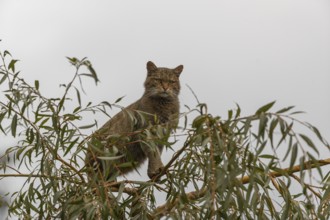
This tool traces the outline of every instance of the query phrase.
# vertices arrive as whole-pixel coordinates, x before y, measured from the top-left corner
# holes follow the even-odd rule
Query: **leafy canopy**
[[[173,219],[330,219],[330,201],[329,176],[321,167],[330,163],[330,159],[319,159],[320,152],[329,151],[329,145],[317,128],[310,124],[296,119],[295,115],[299,113],[292,106],[271,112],[275,102],[269,103],[259,108],[253,115],[241,116],[241,109],[238,104],[225,118],[208,112],[206,104],[201,103],[181,114],[183,125],[165,145],[175,151],[172,158],[158,177],[150,181],[129,180],[125,178],[121,181],[88,180],[84,161],[87,145],[90,140],[90,129],[97,127],[97,123],[84,124],[84,117],[93,118],[92,114],[100,113],[110,115],[109,110],[116,107],[121,98],[112,103],[106,101],[96,104],[89,102],[85,105],[82,99],[83,81],[89,79],[99,82],[96,72],[88,59],[67,58],[76,70],[71,80],[67,83],[61,85],[64,89],[62,94],[54,99],[42,95],[40,81],[35,80],[33,84],[28,84],[17,70],[17,60],[12,58],[11,54],[6,50],[0,52],[2,63],[0,67],[0,85],[3,92],[0,101],[0,129],[3,134],[16,138],[18,144],[8,148],[1,157],[3,162],[0,167],[3,171],[1,178],[21,177],[27,179],[20,189],[12,194],[9,206],[9,215],[27,219],[37,218],[42,219],[58,218],[69,219],[100,219],[113,218],[158,219],[162,217]],[[146,136],[144,142],[152,145],[157,143],[157,130],[152,132],[145,131]],[[305,128],[306,133],[296,132],[296,128]],[[167,198],[165,202],[160,204],[157,197]],[[22,173],[22,167],[29,172]],[[118,135],[112,138],[123,138]],[[110,159],[104,156],[103,160]]]

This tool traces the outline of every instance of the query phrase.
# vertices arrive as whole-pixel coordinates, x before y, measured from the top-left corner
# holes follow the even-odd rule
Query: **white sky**
[[[134,1],[100,1],[74,0],[68,1],[32,0],[28,1],[0,0],[0,48],[9,50],[14,57],[21,60],[18,67],[22,70],[22,76],[32,83],[35,78],[40,81],[41,91],[50,96],[55,96],[60,91],[58,85],[67,82],[73,76],[74,70],[66,61],[65,56],[88,57],[92,62],[102,82],[96,88],[93,83],[87,84],[88,97],[84,97],[85,101],[92,100],[96,103],[105,100],[111,102],[122,96],[127,95],[121,104],[127,105],[139,98],[143,92],[143,84],[146,74],[145,65],[148,60],[154,61],[158,66],[173,67],[183,63],[181,103],[191,106],[196,104],[192,95],[185,84],[191,85],[201,102],[208,103],[210,112],[225,117],[228,109],[235,108],[235,101],[243,108],[243,114],[251,114],[260,106],[276,99],[278,108],[294,105],[308,113],[299,117],[317,126],[330,141],[330,85],[330,2],[326,0],[216,0],[199,1],[195,0],[167,1],[144,0]],[[329,151],[321,156],[330,157]]]

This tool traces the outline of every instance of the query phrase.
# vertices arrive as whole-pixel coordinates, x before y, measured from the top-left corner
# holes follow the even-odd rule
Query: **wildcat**
[[[170,132],[177,127],[179,112],[179,101],[178,97],[180,90],[179,76],[183,70],[182,64],[173,69],[158,67],[150,60],[147,64],[147,77],[144,84],[145,91],[142,97],[138,100],[124,109],[113,117],[98,130],[93,134],[88,149],[86,157],[86,163],[87,167],[93,167],[94,174],[101,173],[107,179],[116,173],[116,175],[123,175],[137,168],[148,158],[148,168],[147,173],[150,179],[160,173],[164,166],[161,160],[161,153],[163,149],[163,145],[159,143],[154,147],[147,143],[149,140],[142,140],[142,136],[147,134],[147,130],[157,126],[163,129],[166,141]],[[110,161],[102,157],[110,155]],[[149,134],[153,132],[149,130]]]

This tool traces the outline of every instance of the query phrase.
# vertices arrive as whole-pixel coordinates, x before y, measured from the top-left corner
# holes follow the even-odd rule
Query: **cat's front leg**
[[[164,166],[161,160],[161,153],[158,147],[154,149],[152,149],[148,146],[146,145],[141,146],[141,147],[148,159],[148,168],[147,173],[150,179],[151,179],[160,173],[164,167]]]
[[[161,172],[164,168],[164,166],[161,160],[160,156],[152,156],[150,157],[149,158],[148,169],[147,173],[150,179],[151,179],[157,175],[161,173]]]

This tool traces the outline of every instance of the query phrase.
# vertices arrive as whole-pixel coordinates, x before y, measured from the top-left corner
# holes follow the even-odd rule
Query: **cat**
[[[147,173],[150,179],[159,174],[164,167],[161,159],[161,155],[164,145],[156,141],[150,140],[159,138],[159,133],[163,133],[163,138],[167,139],[171,131],[177,127],[179,112],[179,101],[178,97],[180,90],[180,84],[179,77],[184,68],[182,64],[173,69],[160,67],[157,67],[153,62],[149,61],[146,66],[147,68],[147,77],[144,84],[145,92],[141,98],[118,113],[93,134],[88,149],[85,162],[87,167],[93,167],[94,174],[101,173],[106,180],[113,176],[123,175],[137,168],[148,158],[148,168]],[[141,138],[146,135],[149,140]],[[151,135],[158,131],[158,135]]]

